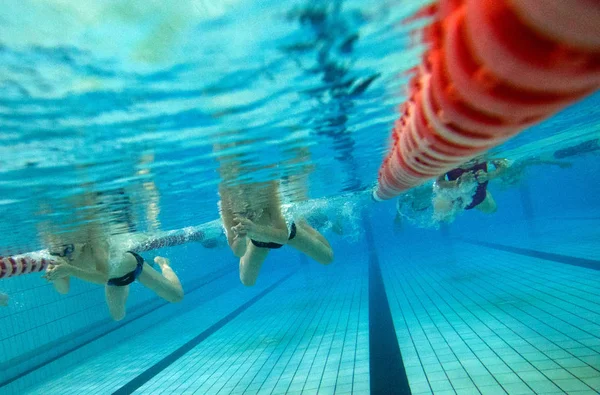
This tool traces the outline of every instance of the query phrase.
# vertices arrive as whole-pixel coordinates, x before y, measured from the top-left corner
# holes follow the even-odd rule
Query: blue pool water
[[[73,279],[68,295],[59,295],[39,272],[0,280],[0,293],[9,296],[8,306],[0,306],[0,394],[594,394],[600,392],[600,144],[600,95],[592,96],[493,150],[490,156],[511,161],[513,178],[492,180],[488,186],[499,208],[493,215],[474,210],[459,212],[449,224],[432,221],[431,212],[410,207],[397,219],[397,199],[376,204],[370,196],[408,78],[406,71],[419,63],[422,50],[408,26],[398,23],[428,2],[364,1],[181,1],[175,6],[158,2],[100,1],[84,6],[68,1],[7,1],[0,10],[0,257],[47,248],[53,235],[72,235],[91,223],[101,224],[114,239],[129,240],[193,226],[205,231],[206,239],[140,253],[149,262],[156,255],[168,257],[186,292],[182,302],[171,305],[136,282],[131,285],[126,318],[115,323],[108,314],[103,287]],[[325,267],[287,247],[270,252],[255,287],[244,287],[239,280],[238,261],[226,244],[218,218],[219,154],[238,156],[244,170],[234,183],[280,180],[284,205],[305,214],[330,242],[336,259]],[[92,219],[82,198],[92,191],[102,198]],[[538,163],[518,172],[519,166],[536,158],[557,163]],[[234,145],[218,154],[218,145]]]

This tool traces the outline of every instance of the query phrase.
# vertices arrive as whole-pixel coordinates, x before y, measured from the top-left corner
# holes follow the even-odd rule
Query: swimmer
[[[250,167],[244,152],[239,149],[244,145],[251,144],[252,140],[240,140],[237,132],[238,141],[226,143],[219,142],[213,146],[218,153],[219,173],[222,181],[219,185],[219,210],[228,244],[235,256],[239,258],[239,272],[241,283],[248,287],[255,284],[262,266],[270,251],[288,245],[320,263],[326,265],[333,261],[333,252],[329,243],[322,234],[313,228],[302,218],[285,218],[280,197],[280,181],[252,182],[239,182],[250,176],[253,171],[265,169],[261,167]],[[295,180],[304,180],[304,177],[288,177],[286,181],[288,185]],[[236,153],[227,151],[235,147]],[[296,151],[304,157],[306,152]]]
[[[123,319],[126,313],[126,302],[129,292],[129,285],[136,280],[162,298],[172,303],[182,301],[184,292],[178,278],[170,266],[169,259],[155,256],[154,261],[160,268],[160,274],[137,253],[116,247],[117,243],[109,242],[99,223],[93,219],[95,215],[102,212],[96,203],[98,195],[87,194],[85,207],[78,203],[80,213],[84,213],[86,224],[75,227],[75,232],[70,235],[45,234],[46,241],[49,246],[48,251],[57,263],[47,267],[43,277],[52,283],[56,291],[62,294],[69,293],[71,277],[96,284],[105,286],[105,297],[111,317],[117,321]]]
[[[279,195],[282,199],[291,204],[284,204],[285,207],[284,212],[301,211],[301,214],[288,214],[291,216],[302,216],[310,226],[321,231],[327,229],[339,235],[344,235],[344,227],[342,215],[339,211],[334,213],[326,214],[323,206],[319,207],[312,206],[308,209],[303,208],[298,202],[307,202],[310,200],[309,193],[309,176],[314,170],[314,165],[310,160],[310,152],[307,147],[299,146],[295,146],[286,150],[286,154],[291,158],[282,162],[283,165],[294,169],[293,174],[289,174],[281,177],[279,184]]]
[[[429,210],[432,206],[433,192],[432,185],[428,183],[417,187],[413,188],[400,196],[397,201],[396,210],[396,215],[394,221],[394,232],[399,233],[402,229],[403,218],[408,218],[411,222],[415,222],[419,216],[430,216]]]
[[[600,149],[600,139],[591,139],[573,146],[557,150],[553,153],[553,157],[557,159],[563,159],[569,157],[591,153],[597,153]]]
[[[504,159],[498,159],[487,161],[480,158],[475,158],[454,169],[439,177],[436,181],[436,185],[441,189],[458,188],[462,184],[477,183],[477,187],[470,203],[464,207],[465,211],[475,208],[484,213],[490,214],[497,211],[497,206],[490,191],[487,188],[489,181],[502,175],[508,166],[508,161]],[[448,207],[448,204],[438,201],[436,205],[435,210],[439,213]],[[494,166],[494,170],[489,170],[490,164]]]
[[[74,243],[51,247],[49,251],[56,261],[57,265],[49,265],[43,277],[52,283],[58,293],[68,294],[70,286],[70,278],[74,277],[89,282],[105,286],[105,296],[111,317],[117,321],[124,318],[126,311],[125,306],[129,291],[129,285],[136,280],[162,298],[172,303],[180,302],[183,298],[183,290],[177,277],[171,268],[168,259],[161,257],[155,257],[154,262],[161,268],[161,274],[143,260],[141,256],[134,252],[128,251],[118,255],[109,266],[109,247],[107,242],[101,241],[90,241],[83,243]]]
[[[323,235],[309,225],[304,219],[288,220],[283,216],[278,195],[278,183],[273,181],[259,185],[246,185],[242,187],[245,191],[243,200],[232,200],[233,192],[230,187],[221,186],[219,192],[221,197],[220,212],[229,245],[234,254],[239,257],[240,281],[247,286],[255,285],[261,267],[270,251],[288,245],[310,257],[320,263],[326,265],[333,261],[333,252],[330,245]]]
[[[514,186],[520,183],[524,178],[529,167],[536,166],[556,166],[563,170],[572,167],[571,162],[560,161],[549,159],[545,159],[538,157],[533,157],[513,162],[499,175],[499,179],[504,187]]]
[[[320,231],[329,230],[338,235],[342,236],[346,233],[344,223],[348,221],[340,212],[336,212],[332,213],[328,216],[322,208],[315,208],[310,211],[305,213],[304,218],[307,223],[312,227]]]
[[[8,295],[1,292],[0,293],[0,306],[8,306],[9,297]]]

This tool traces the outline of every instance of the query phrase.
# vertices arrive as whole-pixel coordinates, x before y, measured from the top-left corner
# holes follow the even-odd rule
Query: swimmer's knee
[[[58,279],[54,281],[53,282],[53,286],[56,291],[60,294],[65,295],[69,293],[70,288],[70,284],[68,280],[63,278],[64,279]]]
[[[334,255],[332,251],[331,251],[327,253],[317,261],[321,264],[324,265],[328,265],[332,263],[334,259]]]
[[[333,257],[327,257],[329,258],[320,261],[319,263],[326,266],[331,264],[333,261]]]
[[[242,279],[241,281],[243,285],[247,287],[251,287],[255,285],[256,281],[257,280],[252,280]]]
[[[126,314],[126,310],[125,306],[117,305],[113,304],[111,305],[109,301],[108,305],[109,313],[111,317],[114,321],[120,321],[125,318]]]
[[[401,221],[394,221],[393,226],[393,230],[394,234],[397,234],[402,232],[403,228],[403,226]]]
[[[237,242],[230,243],[230,248],[235,256],[238,258],[241,258],[246,254],[247,250],[247,245],[245,242],[235,241]]]
[[[179,289],[168,296],[170,297],[166,300],[171,303],[178,303],[182,301],[184,297],[184,293],[182,289]]]
[[[493,214],[497,212],[497,205],[494,203],[488,203],[486,204],[482,204],[476,207],[478,210],[485,214]]]
[[[120,311],[116,311],[112,310],[110,312],[111,318],[115,321],[120,321],[125,318],[126,314],[124,310]]]
[[[241,273],[240,274],[240,280],[243,285],[247,287],[255,286],[257,278],[248,276]]]

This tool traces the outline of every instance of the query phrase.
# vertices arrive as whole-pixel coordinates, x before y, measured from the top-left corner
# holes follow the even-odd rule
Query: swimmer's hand
[[[243,237],[248,236],[252,237],[252,233],[254,232],[256,225],[250,220],[246,218],[242,217],[234,217],[234,221],[238,222],[238,224],[231,228],[237,237]]]
[[[499,159],[492,161],[495,167],[500,168],[500,167],[505,168],[511,167],[513,163],[510,160],[506,159]]]
[[[478,183],[484,183],[490,179],[487,172],[483,171],[484,170],[479,170],[475,175],[475,177]]]
[[[72,266],[64,262],[60,262],[60,264],[56,265],[49,265],[44,276],[41,276],[49,281],[53,281],[58,279],[67,277],[72,275]]]
[[[0,306],[8,306],[8,304],[9,296],[3,293],[0,293]]]
[[[476,176],[471,172],[467,172],[458,178],[458,183],[459,185],[463,183],[472,183],[476,181]]]
[[[160,257],[162,256],[157,256],[154,258],[154,262],[163,270],[164,267],[170,267],[170,261],[168,258]]]

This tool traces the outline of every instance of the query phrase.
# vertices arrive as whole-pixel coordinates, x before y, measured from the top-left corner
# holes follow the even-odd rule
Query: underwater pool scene
[[[600,3],[589,0],[180,0],[172,2],[153,0],[5,0],[0,6],[0,394],[50,394],[599,394],[600,384]]]

